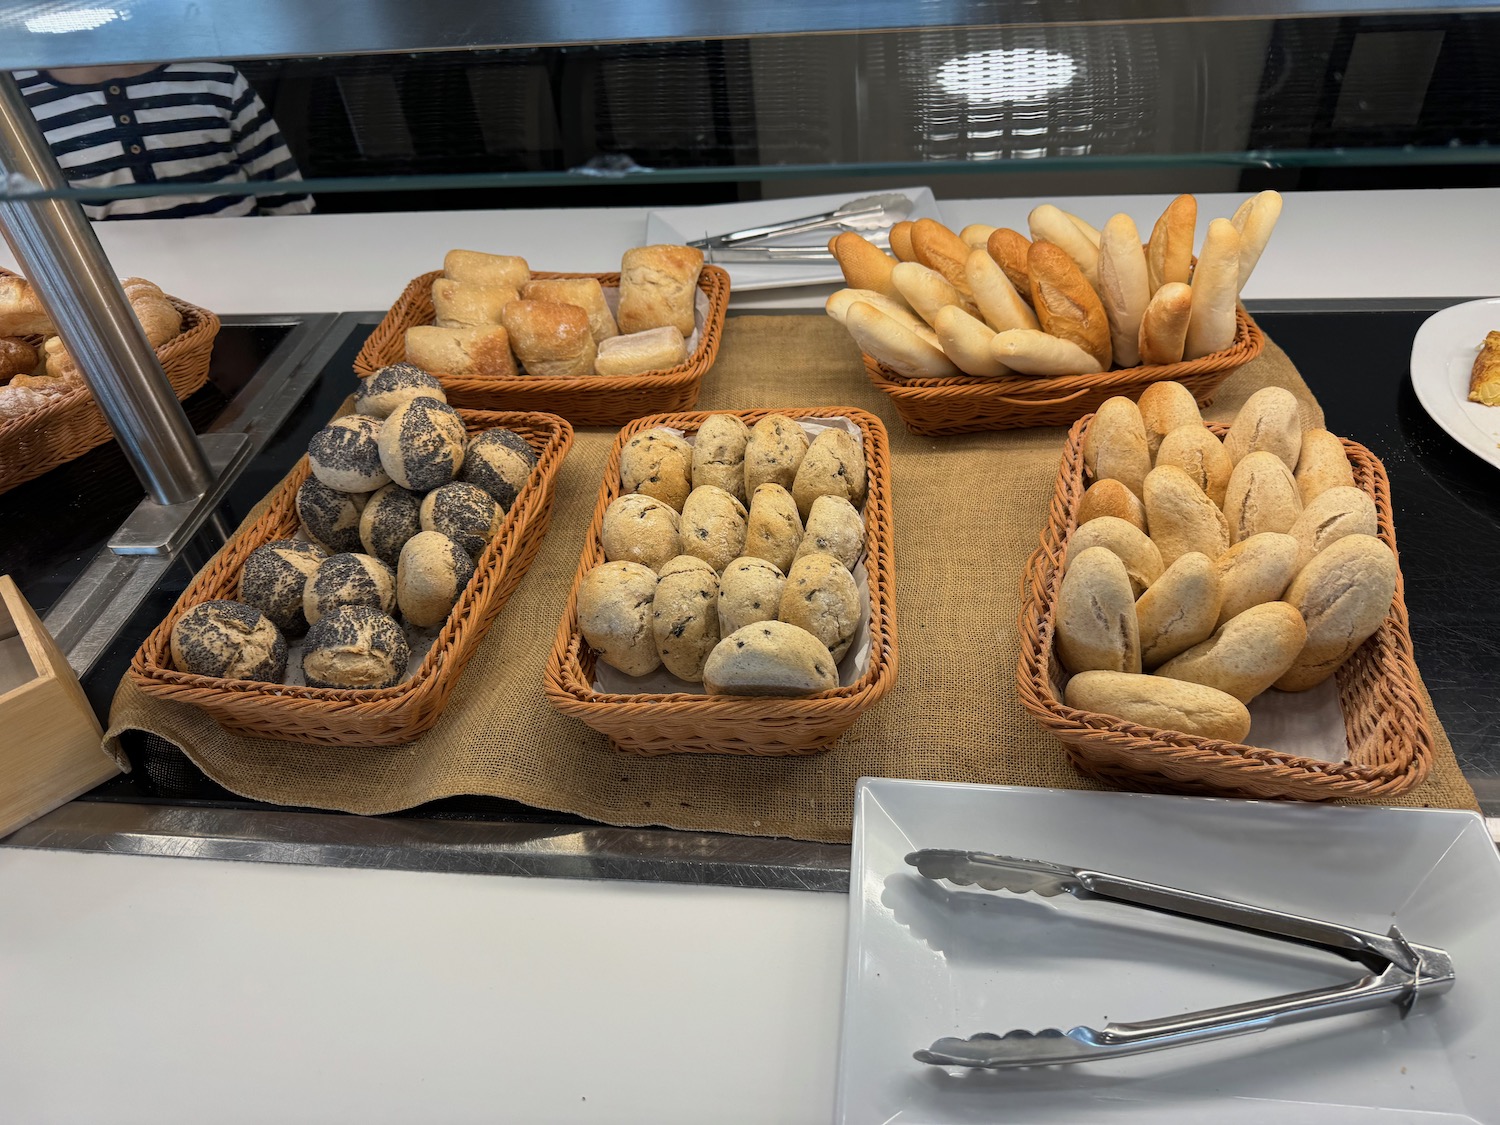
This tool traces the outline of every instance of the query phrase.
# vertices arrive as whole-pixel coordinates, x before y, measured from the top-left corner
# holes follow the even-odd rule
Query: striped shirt
[[[300,181],[300,174],[273,117],[245,78],[234,67],[216,63],[171,63],[134,77],[86,85],[65,84],[44,71],[17,71],[14,76],[69,182],[76,188],[162,183],[226,184],[253,181]],[[206,192],[82,203],[89,219],[297,214],[312,211],[313,199],[307,194],[214,194]]]

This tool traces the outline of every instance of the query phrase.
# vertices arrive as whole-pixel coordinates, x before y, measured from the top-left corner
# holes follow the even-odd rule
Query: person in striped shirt
[[[206,186],[254,181],[295,182],[302,178],[272,115],[248,82],[234,67],[219,63],[195,62],[150,66],[83,68],[14,72],[18,87],[39,123],[65,176],[74,187],[193,183]],[[313,210],[313,197],[301,192],[253,195],[206,191],[201,194],[173,194],[82,203],[89,219],[115,219],[300,214]]]

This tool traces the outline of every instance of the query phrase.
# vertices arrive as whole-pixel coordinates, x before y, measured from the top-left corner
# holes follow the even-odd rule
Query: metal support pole
[[[64,189],[67,185],[42,132],[9,73],[0,70],[0,173],[7,187],[0,201],[0,229],[70,352],[126,456],[151,498],[161,505],[183,504],[208,491],[214,477],[197,439],[79,203],[69,199],[16,198],[18,191]]]

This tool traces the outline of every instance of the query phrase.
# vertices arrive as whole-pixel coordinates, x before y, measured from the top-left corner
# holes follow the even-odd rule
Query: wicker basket
[[[1030,427],[1065,426],[1098,408],[1109,397],[1124,396],[1135,400],[1152,382],[1179,381],[1205,406],[1228,375],[1260,354],[1266,341],[1263,333],[1242,307],[1237,309],[1237,336],[1229,348],[1195,360],[1168,365],[1133,367],[1086,375],[1058,377],[1017,377],[986,379],[965,376],[941,378],[907,378],[867,354],[863,360],[872,383],[890,397],[910,432],[933,436]]]
[[[234,597],[244,560],[261,544],[294,535],[300,525],[295,510],[295,492],[309,473],[305,456],[270,496],[267,509],[256,522],[236,533],[208,567],[201,571],[133,657],[129,673],[149,696],[199,706],[226,730],[250,736],[335,746],[383,746],[407,742],[433,726],[466,663],[534,559],[549,523],[555,476],[572,441],[572,428],[566,421],[548,414],[460,411],[470,434],[501,425],[522,434],[539,456],[539,465],[511,508],[498,533],[478,559],[476,571],[414,677],[393,687],[380,689],[324,689],[208,677],[176,671],[170,658],[170,633],[177,620],[191,607],[207,600]]]
[[[0,493],[9,490],[112,440],[114,435],[86,385],[81,385],[66,394],[50,396],[47,406],[18,417],[0,419]],[[207,380],[212,349],[221,322],[209,311],[168,296],[183,318],[182,333],[156,348],[157,355],[177,397],[183,400],[201,388]],[[31,337],[27,341],[40,348],[40,338]]]
[[[1249,797],[1309,800],[1393,796],[1424,779],[1432,762],[1432,735],[1424,713],[1399,574],[1391,608],[1381,627],[1346,662],[1336,675],[1349,749],[1348,762],[1327,762],[1245,745],[1147,728],[1112,717],[1071,709],[1061,702],[1066,675],[1053,653],[1054,614],[1063,573],[1062,564],[1084,486],[1082,442],[1088,419],[1081,419],[1072,427],[1062,461],[1048,525],[1028,566],[1019,628],[1022,652],[1017,671],[1021,704],[1065,743],[1069,756],[1081,769],[1123,786]],[[1380,461],[1362,445],[1345,441],[1356,485],[1374,497],[1380,539],[1396,552],[1388,479]],[[1215,424],[1209,427],[1221,437],[1228,427]]]
[[[547,411],[563,416],[576,426],[617,426],[651,413],[688,410],[696,404],[703,376],[715,362],[721,339],[730,290],[729,275],[722,267],[703,266],[698,286],[709,300],[709,312],[701,329],[698,347],[686,362],[669,369],[630,376],[547,377],[528,375],[504,377],[453,376],[436,372],[450,404],[460,408]],[[434,271],[415,278],[366,341],[354,363],[355,373],[363,379],[382,367],[404,360],[406,328],[431,324],[434,316],[430,285],[443,273]],[[595,277],[604,288],[618,288],[620,274],[537,273],[533,279]]]
[[[703,413],[660,415],[636,421],[621,432],[612,451],[579,567],[544,675],[544,690],[552,707],[607,735],[617,749],[636,754],[709,753],[766,756],[808,755],[829,747],[867,709],[880,700],[894,684],[897,662],[890,463],[887,434],[878,418],[854,408],[832,407],[815,409],[735,411],[749,425],[767,414],[779,413],[792,418],[844,417],[861,429],[868,476],[865,518],[871,649],[866,673],[851,685],[804,698],[718,697],[689,694],[607,694],[593,689],[595,656],[577,628],[578,587],[589,570],[605,561],[600,535],[605,508],[620,494],[619,462],[622,446],[636,433],[663,425],[692,433],[710,415]]]

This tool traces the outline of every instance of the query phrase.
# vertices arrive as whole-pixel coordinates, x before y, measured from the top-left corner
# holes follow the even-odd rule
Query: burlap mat
[[[687,755],[641,758],[612,751],[603,736],[550,710],[540,690],[543,668],[573,577],[615,431],[581,430],[557,480],[554,519],[539,556],[466,670],[439,724],[415,743],[388,749],[334,749],[230,736],[191,706],[148,699],[125,680],[114,701],[108,743],[126,728],[155,732],[179,747],[210,777],[235,793],[266,802],[375,814],[401,810],[444,796],[484,793],[628,827],[650,825],[841,842],[850,839],[854,781],[863,775],[1084,789],[1108,788],[1073,767],[1056,742],[1016,702],[1017,620],[1022,568],[1045,522],[1065,430],[1051,429],[933,439],[909,435],[885,397],[872,388],[846,332],[823,316],[731,318],[717,364],[706,378],[699,409],[851,405],[882,416],[892,440],[896,537],[899,668],[896,687],[828,753],[808,758],[763,759]],[[1272,384],[1290,388],[1305,404],[1307,425],[1322,425],[1322,411],[1284,353],[1269,343],[1263,355],[1227,381],[1207,416],[1227,420],[1253,390]],[[1430,780],[1390,804],[1476,809],[1478,804],[1459,770],[1446,736],[1432,714],[1438,756]]]

